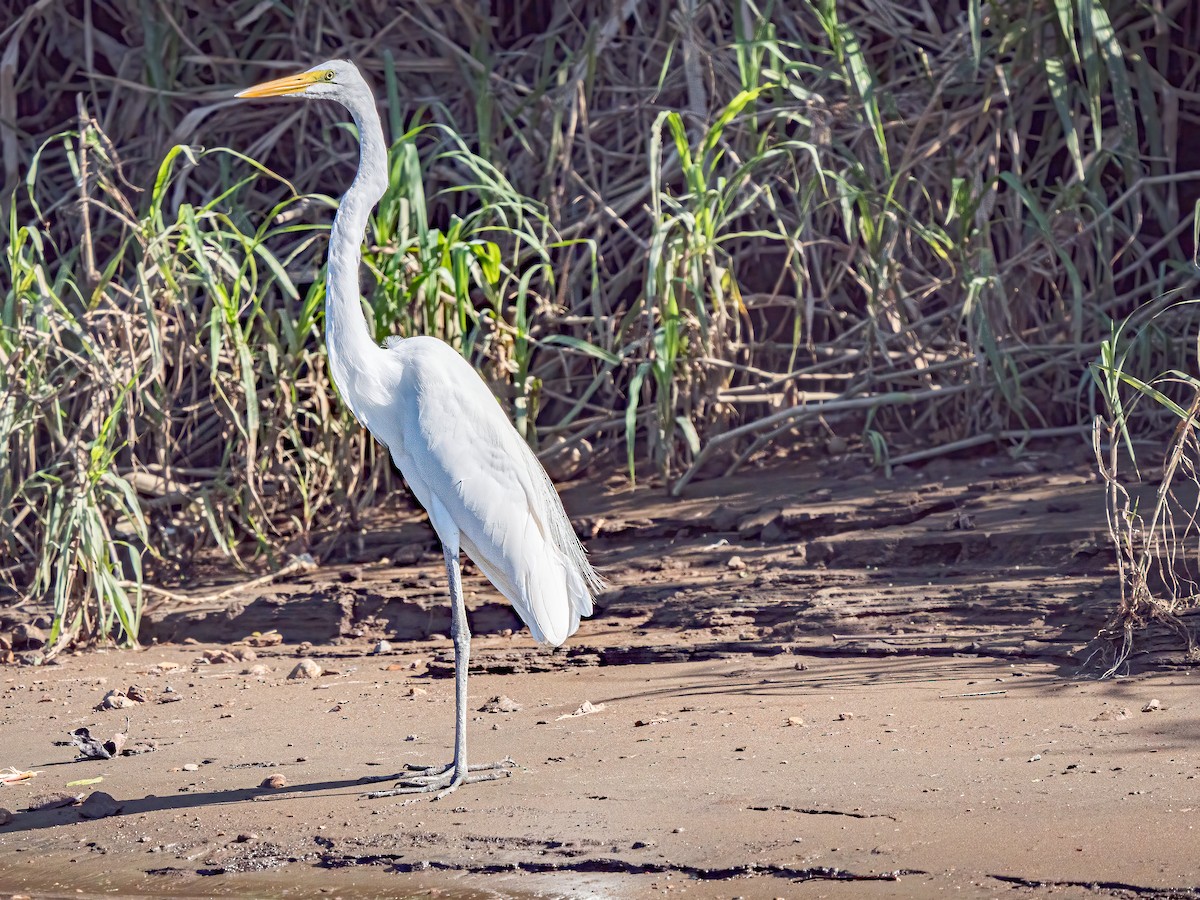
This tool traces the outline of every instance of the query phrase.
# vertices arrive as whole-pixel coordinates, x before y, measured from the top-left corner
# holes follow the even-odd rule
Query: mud
[[[215,571],[186,586],[193,603],[163,602],[148,613],[147,633],[159,642],[136,652],[98,651],[60,658],[54,666],[0,668],[0,765],[39,772],[32,780],[0,788],[0,805],[16,813],[0,830],[0,892],[71,896],[752,897],[1105,896],[1200,897],[1195,821],[1200,804],[1200,694],[1174,635],[1150,634],[1128,675],[1098,682],[1079,666],[1107,649],[1091,640],[1116,601],[1100,490],[1085,467],[1064,470],[1053,457],[951,464],[886,480],[780,468],[698,485],[678,502],[652,490],[582,485],[564,494],[611,585],[596,616],[560,651],[538,648],[470,565],[465,580],[474,632],[469,746],[473,762],[514,757],[513,777],[466,787],[439,802],[365,798],[381,776],[449,758],[453,724],[452,659],[439,553],[418,517],[383,522],[341,562],[212,601],[237,580]],[[69,734],[82,726],[104,740],[125,728],[138,755],[76,761]],[[111,795],[89,819],[76,806],[28,811],[32,797],[56,791]],[[317,661],[324,673],[312,680],[286,679],[300,657]],[[283,642],[252,649],[239,641],[274,628]],[[144,701],[108,710],[103,699],[113,689]],[[263,786],[267,775],[283,775],[283,788]],[[213,653],[216,640],[245,658]]]

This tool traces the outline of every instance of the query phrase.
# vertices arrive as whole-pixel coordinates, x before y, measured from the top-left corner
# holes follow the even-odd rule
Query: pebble
[[[797,726],[802,727],[806,725],[804,718],[799,716],[792,716],[787,718],[787,726]]]
[[[243,670],[242,674],[258,677],[264,677],[270,674],[271,670],[268,666],[262,663],[258,663]]]
[[[210,664],[222,664],[235,662],[237,659],[231,652],[221,649],[215,650],[207,650],[203,652],[203,659]]]
[[[1157,699],[1151,699],[1142,707],[1142,712],[1151,712],[1163,709],[1161,702]]]
[[[295,667],[288,676],[288,680],[309,679],[315,679],[320,677],[322,673],[322,669],[317,663],[310,659],[302,659]]]
[[[746,564],[741,557],[736,555],[731,557],[727,562],[727,567],[732,570],[743,570],[746,568]]]
[[[280,790],[287,786],[287,779],[281,774],[274,774],[264,779],[260,785],[261,788]]]
[[[0,826],[6,825],[12,822],[14,817],[12,812],[5,808],[0,808]]]
[[[182,770],[186,772],[193,772],[198,771],[200,765],[193,763],[189,763],[182,766]]]
[[[383,640],[379,640],[376,644],[372,652],[377,655],[386,654],[392,652],[393,648],[389,641]]]

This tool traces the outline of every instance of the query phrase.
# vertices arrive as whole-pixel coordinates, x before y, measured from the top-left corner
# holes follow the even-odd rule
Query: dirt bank
[[[1073,676],[1116,592],[1104,547],[1101,496],[1086,469],[1042,471],[994,461],[906,474],[892,482],[777,471],[700,485],[682,501],[588,485],[566,493],[613,585],[598,614],[563,651],[538,650],[473,571],[466,578],[475,630],[470,747],[473,761],[515,758],[512,778],[468,787],[439,802],[366,799],[364,778],[449,759],[453,709],[448,626],[435,547],[417,520],[384,523],[393,542],[364,541],[353,560],[211,600],[227,582],[189,584],[195,604],[161,603],[148,626],[162,643],[140,651],[66,655],[56,666],[0,668],[0,764],[41,773],[0,791],[14,821],[0,828],[0,887],[10,892],[163,896],[492,896],[893,897],[1038,895],[1200,897],[1195,821],[1200,804],[1200,709],[1193,670],[1161,667],[1180,654],[1161,637],[1140,674],[1102,682]],[[75,762],[76,747],[57,745],[81,726],[102,741],[125,729],[130,756]],[[30,812],[39,794],[109,794],[113,800]],[[323,668],[315,679],[286,679],[302,655]],[[273,629],[281,644],[217,646]],[[131,697],[117,709],[95,709],[114,688]]]

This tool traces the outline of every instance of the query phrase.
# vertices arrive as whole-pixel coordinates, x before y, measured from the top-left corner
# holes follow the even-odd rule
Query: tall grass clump
[[[1200,29],[1200,7],[1178,0],[1148,7],[1097,0],[908,3],[817,0],[688,0],[666,5],[592,2],[547,7],[413,3],[381,15],[371,4],[164,0],[154,18],[133,0],[98,5],[12,4],[0,11],[0,154],[11,208],[0,224],[10,269],[0,406],[8,419],[4,579],[16,596],[58,604],[62,626],[135,635],[140,583],[168,575],[201,549],[275,562],[304,547],[328,556],[367,505],[399,485],[388,464],[342,410],[325,370],[320,332],[326,223],[356,164],[356,144],[337,111],[318,104],[279,104],[271,113],[231,101],[234,88],[332,56],[352,55],[379,87],[393,142],[390,187],[366,235],[364,290],[376,337],[428,332],[445,338],[483,371],[521,431],[561,478],[611,465],[674,490],[772,455],[806,454],[835,434],[865,466],[889,467],[997,444],[1014,452],[1038,437],[1085,436],[1104,404],[1085,372],[1112,336],[1111,323],[1192,285],[1200,138],[1186,101],[1200,81],[1200,56],[1185,38]],[[1132,353],[1125,370],[1149,385],[1159,370]],[[1174,317],[1158,323],[1169,341],[1181,326]],[[1149,417],[1163,443],[1175,426]],[[57,565],[82,552],[88,565]]]
[[[1118,671],[1135,650],[1135,634],[1149,623],[1159,623],[1179,634],[1189,662],[1200,658],[1194,635],[1181,616],[1200,605],[1200,573],[1196,555],[1200,542],[1200,379],[1194,375],[1195,362],[1200,356],[1200,319],[1195,301],[1182,301],[1114,326],[1110,340],[1104,343],[1092,373],[1105,405],[1105,413],[1096,417],[1093,430],[1094,451],[1105,486],[1109,533],[1115,549],[1120,588],[1119,600],[1096,645],[1108,676]],[[1155,378],[1144,380],[1134,372],[1149,363],[1163,367]],[[1164,446],[1157,436],[1168,427],[1170,435]]]

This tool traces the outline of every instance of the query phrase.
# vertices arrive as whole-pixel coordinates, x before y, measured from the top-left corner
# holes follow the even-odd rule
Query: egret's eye
[[[325,82],[332,82],[334,79],[334,72],[331,70],[325,72],[324,77]]]

